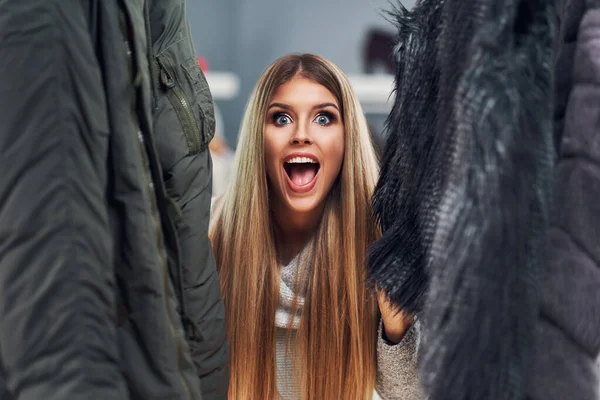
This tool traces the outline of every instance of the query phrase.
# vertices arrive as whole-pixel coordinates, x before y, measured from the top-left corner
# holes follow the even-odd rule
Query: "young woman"
[[[218,266],[226,312],[231,371],[229,398],[238,400],[289,399],[325,399],[364,400],[373,396],[374,386],[384,399],[420,399],[416,365],[416,333],[410,319],[390,308],[384,296],[376,296],[365,280],[365,256],[368,245],[378,237],[378,227],[371,214],[370,203],[378,172],[377,160],[362,110],[345,76],[334,64],[315,55],[294,53],[277,60],[264,72],[251,96],[242,125],[231,184],[216,205],[211,228],[211,237]]]

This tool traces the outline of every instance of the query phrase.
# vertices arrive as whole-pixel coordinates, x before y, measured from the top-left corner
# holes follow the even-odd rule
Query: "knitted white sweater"
[[[423,398],[418,379],[417,353],[419,336],[417,324],[410,328],[401,342],[395,346],[387,344],[382,335],[382,325],[380,321],[377,348],[377,372],[375,393],[373,393],[373,399],[393,400],[419,400]],[[277,383],[280,396],[285,400],[299,400],[301,391],[300,384],[293,372],[293,367],[296,355],[292,347],[286,351],[288,335],[287,329],[290,317],[294,319],[292,330],[297,328],[304,300],[303,294],[298,297],[298,309],[294,310],[293,304],[296,291],[302,292],[305,285],[301,284],[295,285],[299,257],[295,257],[288,265],[281,267],[280,302],[276,315],[276,347],[277,369]],[[291,332],[293,340],[295,332]]]

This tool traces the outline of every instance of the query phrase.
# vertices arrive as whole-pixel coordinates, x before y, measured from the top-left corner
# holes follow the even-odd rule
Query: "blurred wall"
[[[234,64],[235,48],[235,41],[237,40],[238,26],[235,22],[237,18],[236,4],[241,2],[241,0],[187,0],[187,16],[190,21],[192,33],[197,54],[201,55],[207,59],[211,70],[231,70]]]
[[[279,57],[289,52],[314,52],[332,60],[347,73],[360,73],[362,69],[361,57],[364,35],[369,28],[376,26],[392,31],[393,27],[382,15],[384,10],[389,10],[396,0],[214,0],[208,1],[188,0],[187,7],[197,53],[207,58],[212,70],[224,70],[235,72],[241,78],[240,95],[234,100],[219,103],[224,119],[226,136],[231,145],[235,147],[239,125],[246,102],[255,83],[266,66]],[[411,8],[415,0],[405,0],[404,5]]]

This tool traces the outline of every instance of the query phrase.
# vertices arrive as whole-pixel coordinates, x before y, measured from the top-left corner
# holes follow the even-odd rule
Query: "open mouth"
[[[296,156],[289,159],[284,162],[284,168],[291,183],[298,188],[307,186],[314,182],[320,168],[319,162],[315,159],[311,157]]]

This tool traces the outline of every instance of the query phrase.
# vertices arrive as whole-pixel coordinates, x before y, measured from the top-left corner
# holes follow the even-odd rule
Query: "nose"
[[[306,128],[302,125],[303,126],[298,126],[294,131],[293,135],[291,137],[290,143],[293,144],[298,145],[303,144],[307,145],[312,144],[312,140],[309,133],[307,128]]]

